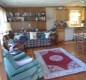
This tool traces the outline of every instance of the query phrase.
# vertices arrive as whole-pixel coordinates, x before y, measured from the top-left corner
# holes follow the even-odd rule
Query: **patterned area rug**
[[[36,58],[38,61],[42,66],[44,79],[50,79],[63,76],[67,75],[81,72],[86,71],[86,64],[77,58],[73,55],[71,54],[67,51],[62,48],[54,48],[52,49],[48,49],[36,51],[34,51],[34,53],[36,57]]]

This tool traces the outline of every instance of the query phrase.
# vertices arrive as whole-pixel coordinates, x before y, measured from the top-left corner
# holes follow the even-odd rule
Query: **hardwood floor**
[[[86,63],[86,53],[83,53],[77,50],[75,50],[76,48],[75,47],[75,43],[70,41],[69,42],[65,42],[57,44],[50,46],[42,47],[34,48],[30,48],[27,50],[27,54],[32,57],[35,58],[34,53],[33,55],[33,51],[45,49],[54,48],[61,47],[65,49],[70,52],[71,52],[71,54],[75,55],[77,57],[81,60]],[[53,79],[50,80],[86,80],[86,72],[81,72],[83,73],[75,74],[71,75],[59,78]],[[2,78],[5,77],[1,75],[4,75],[4,70],[3,67],[0,66],[0,75],[1,79],[0,80],[7,80]],[[43,78],[39,80],[45,80]],[[1,71],[2,69],[3,71]]]
[[[34,57],[33,51],[38,50],[42,49],[40,50],[44,49],[53,48],[61,47],[72,53],[74,55],[84,62],[86,62],[86,54],[81,52],[80,51],[79,49],[79,53],[76,49],[75,51],[75,43],[73,42],[65,42],[63,43],[58,44],[60,45],[57,44],[50,46],[45,47],[35,48],[28,49],[27,54],[31,56],[32,57]],[[53,80],[86,80],[85,75],[86,77],[86,72],[81,73],[77,74],[76,74],[63,77],[54,79],[50,79]],[[45,79],[41,79],[39,80],[43,80]]]

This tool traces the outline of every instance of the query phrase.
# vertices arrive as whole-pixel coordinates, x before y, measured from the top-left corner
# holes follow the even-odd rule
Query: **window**
[[[73,27],[76,27],[81,26],[81,14],[79,10],[70,10],[69,19],[69,25]]]
[[[3,32],[6,32],[4,31],[5,29],[3,27],[3,25],[6,21],[7,23],[6,13],[4,9],[0,7],[0,42],[2,45],[3,41],[2,43],[2,38],[4,34]]]

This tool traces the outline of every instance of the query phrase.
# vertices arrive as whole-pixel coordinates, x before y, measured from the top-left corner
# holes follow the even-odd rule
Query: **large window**
[[[81,25],[81,14],[79,10],[70,10],[69,19],[69,25],[73,27],[80,27]]]
[[[3,28],[5,27],[3,26],[6,21],[7,23],[6,13],[4,9],[0,7],[0,42],[2,45],[3,41],[2,43],[2,38],[4,34],[5,31],[3,30],[7,30]]]

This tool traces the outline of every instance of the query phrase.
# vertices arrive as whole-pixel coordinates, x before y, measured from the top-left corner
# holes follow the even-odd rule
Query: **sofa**
[[[21,55],[18,55],[18,56],[14,58],[14,56],[10,54],[8,50],[4,49],[3,49],[2,53],[4,57],[3,60],[6,72],[8,76],[8,80],[37,80],[37,79],[42,77],[42,72],[41,67],[37,61],[33,59],[28,56],[26,56],[26,53],[24,57],[24,52],[23,55],[23,56],[20,60],[19,58],[21,57],[18,57],[22,55],[20,52]]]
[[[26,47],[31,48],[29,47],[34,47],[47,46],[52,44],[52,39],[51,32],[43,31],[39,31],[37,32],[29,32],[23,33],[25,32],[19,33],[16,34],[20,35],[19,34],[21,35],[22,34],[26,36],[27,38],[25,42],[24,38],[21,38],[20,41],[24,41]],[[18,36],[17,38],[19,39]],[[32,34],[31,35],[31,33],[32,33]],[[19,36],[19,37],[20,37],[21,36]]]

